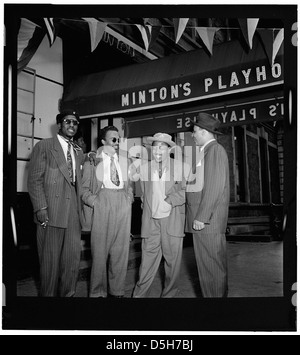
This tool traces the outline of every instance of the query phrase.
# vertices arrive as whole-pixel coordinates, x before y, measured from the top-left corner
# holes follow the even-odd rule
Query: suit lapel
[[[167,171],[167,181],[165,183],[165,193],[167,194],[171,189],[174,185],[175,180],[174,179],[174,161],[172,160],[170,160],[170,166]]]
[[[61,172],[64,176],[69,184],[71,184],[68,170],[64,153],[60,143],[56,135],[53,139],[54,141],[53,148],[51,151],[54,157]],[[78,159],[77,162],[76,166],[78,166]]]
[[[152,160],[148,165],[148,172],[147,170],[148,175],[147,180],[144,184],[145,187],[144,198],[146,197],[146,199],[149,205],[150,210],[152,211],[152,201],[153,189],[152,172],[153,171]]]

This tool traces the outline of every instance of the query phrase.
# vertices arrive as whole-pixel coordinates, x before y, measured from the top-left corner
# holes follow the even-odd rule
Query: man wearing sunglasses
[[[107,126],[100,133],[102,146],[98,149],[96,157],[99,162],[96,167],[88,162],[84,163],[83,178],[83,202],[92,209],[91,234],[92,265],[90,287],[90,297],[96,298],[105,297],[123,298],[125,293],[125,282],[127,271],[129,252],[131,220],[131,210],[133,199],[134,201],[132,183],[129,175],[129,171],[132,161],[127,158],[127,154],[119,149],[120,138],[119,133],[117,128],[113,126]]]
[[[40,295],[46,297],[71,297],[75,295],[77,278],[79,269],[81,248],[81,172],[80,168],[84,161],[84,156],[80,147],[73,142],[73,138],[78,129],[79,117],[77,113],[71,110],[67,110],[57,115],[56,120],[59,133],[52,138],[40,141],[34,148],[29,166],[28,189],[34,209],[34,218],[37,225],[37,241],[40,266],[40,272],[41,282]],[[58,284],[60,279],[60,288]]]

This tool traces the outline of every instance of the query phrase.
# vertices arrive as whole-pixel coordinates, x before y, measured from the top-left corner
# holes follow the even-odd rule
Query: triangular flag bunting
[[[144,26],[136,24],[137,28],[140,30],[144,43],[146,51],[150,51],[149,50],[154,44],[158,36],[159,36],[160,30],[162,26],[158,26],[146,25]]]
[[[175,42],[178,43],[186,27],[189,20],[189,18],[173,18],[173,20],[175,28]]]
[[[275,30],[267,29],[259,29],[258,32],[264,46],[265,51],[269,60],[271,67],[273,66],[277,55],[280,48],[284,39],[284,30],[282,29],[279,31],[275,33]]]
[[[284,29],[281,29],[276,36],[273,45],[272,63],[272,67],[274,65],[275,59],[283,42],[284,38]]]
[[[152,26],[151,35],[151,39],[149,45],[149,51],[155,43],[160,33],[160,31],[162,27],[163,26]]]
[[[106,28],[107,27],[107,23],[101,22],[97,20],[94,18],[83,18],[84,20],[88,22],[90,31],[91,49],[92,53],[95,50],[102,39]]]
[[[56,36],[54,23],[53,18],[44,18],[45,26],[46,26],[47,34],[49,40],[50,46],[52,46],[55,40]]]
[[[260,37],[262,42],[268,59],[271,66],[272,67],[273,48],[274,38],[274,30],[266,29],[258,29],[257,31]]]
[[[149,25],[145,26],[136,24],[137,28],[140,30],[144,43],[146,51],[150,50],[149,49],[149,48],[151,37],[152,26]]]
[[[212,56],[213,48],[213,44],[215,33],[220,29],[213,27],[196,27],[196,30],[201,39],[206,47]]]
[[[38,48],[43,39],[45,35],[45,31],[43,29],[32,22],[24,18],[21,18],[19,31],[18,32],[18,71],[23,70],[28,64]]]
[[[250,18],[248,19],[238,19],[243,35],[250,49],[252,49],[253,41],[253,37],[257,27],[259,20],[260,19],[254,18]]]

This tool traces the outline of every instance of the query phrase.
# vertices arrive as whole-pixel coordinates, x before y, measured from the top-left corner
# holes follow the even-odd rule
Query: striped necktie
[[[71,149],[72,145],[70,141],[68,141],[67,159],[67,163],[69,175],[70,177],[71,183],[75,183],[75,179],[73,169],[73,162],[71,154]]]

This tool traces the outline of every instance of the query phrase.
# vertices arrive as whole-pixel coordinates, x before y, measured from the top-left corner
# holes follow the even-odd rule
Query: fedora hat
[[[149,137],[148,136],[147,141],[152,144],[154,142],[163,142],[167,144],[171,147],[177,146],[176,145],[176,143],[172,141],[172,137],[168,134],[164,133],[158,133],[153,136],[154,137]]]
[[[77,120],[80,121],[80,118],[78,113],[73,110],[69,109],[65,110],[64,110],[56,116],[56,120],[57,124],[61,123],[66,116],[70,115],[76,117]]]
[[[222,135],[224,133],[219,132],[217,129],[220,127],[221,123],[218,119],[211,115],[206,113],[200,112],[197,117],[196,120],[197,121],[192,121],[192,124],[197,126],[210,132],[214,134]]]

